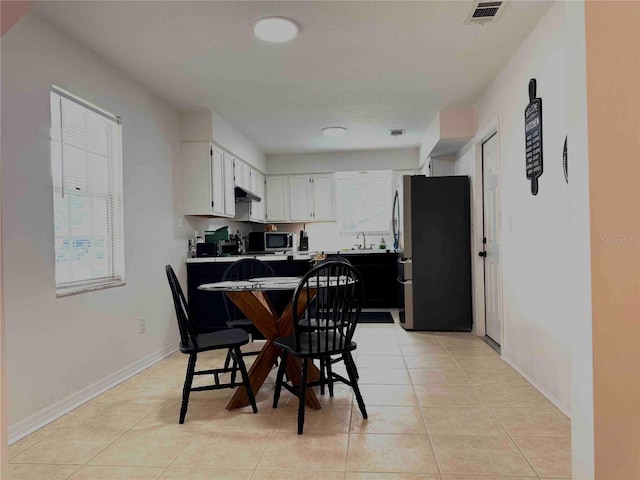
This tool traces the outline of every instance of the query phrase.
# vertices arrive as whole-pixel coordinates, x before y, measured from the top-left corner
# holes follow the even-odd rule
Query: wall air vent
[[[394,137],[400,136],[404,135],[405,131],[405,129],[390,129],[389,131],[391,136]]]
[[[503,11],[506,0],[498,1],[488,1],[476,0],[473,4],[470,12],[464,23],[467,24],[476,24],[493,23],[499,18]]]

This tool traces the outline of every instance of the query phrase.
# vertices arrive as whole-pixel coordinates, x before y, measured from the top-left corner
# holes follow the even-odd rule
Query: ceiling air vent
[[[390,129],[389,131],[391,136],[394,137],[400,136],[404,135],[405,131],[405,129]]]
[[[505,1],[486,1],[478,0],[473,3],[471,11],[464,23],[467,24],[482,24],[495,22],[500,16],[504,8]]]

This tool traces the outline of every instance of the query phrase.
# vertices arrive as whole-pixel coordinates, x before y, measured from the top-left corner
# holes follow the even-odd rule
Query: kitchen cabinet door
[[[324,175],[315,175],[312,177],[313,195],[313,208],[312,221],[335,221],[335,181],[333,173]]]
[[[252,192],[255,193],[251,188],[252,187],[251,176],[252,174],[251,169],[249,165],[243,162],[240,163],[243,163],[242,176],[243,174],[242,184],[243,188]]]
[[[265,211],[266,199],[264,193],[264,176],[257,171],[252,169],[251,174],[252,186],[250,190],[262,199],[258,202],[254,201],[251,202],[249,216],[250,221],[265,223]]]
[[[222,151],[208,142],[181,142],[182,155],[183,205],[185,215],[216,215],[225,216],[223,186],[224,182],[222,162]]]
[[[211,153],[211,179],[212,201],[212,209],[213,213],[224,215],[225,211],[224,170],[223,172],[223,151],[212,145],[210,153]]]
[[[271,222],[287,222],[289,219],[289,184],[287,176],[267,176],[266,179],[266,221]]]
[[[223,167],[224,173],[224,214],[233,217],[235,214],[235,203],[234,180],[234,158],[230,154],[224,153],[223,161],[224,163]]]
[[[294,175],[289,177],[289,219],[292,221],[311,221],[313,216],[313,199],[311,177],[307,175]]]
[[[244,189],[246,188],[244,183],[245,175],[244,173],[245,165],[243,161],[239,159],[234,157],[234,185]]]

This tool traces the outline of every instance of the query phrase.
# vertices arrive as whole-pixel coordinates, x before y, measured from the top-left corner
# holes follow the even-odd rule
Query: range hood
[[[254,201],[259,202],[261,201],[261,198],[257,195],[240,187],[235,186],[235,202],[238,203]]]

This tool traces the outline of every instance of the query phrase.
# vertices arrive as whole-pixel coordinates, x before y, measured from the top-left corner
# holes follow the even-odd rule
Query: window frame
[[[122,118],[53,84],[50,89],[50,104],[59,98],[60,103],[64,98],[93,113],[101,116],[113,123],[113,152],[111,156],[111,172],[105,177],[108,183],[108,193],[91,192],[90,189],[80,194],[92,200],[97,199],[106,200],[106,204],[112,203],[107,211],[105,222],[107,226],[107,237],[111,239],[105,253],[109,258],[109,275],[59,283],[54,272],[56,296],[60,297],[125,285],[124,230],[123,165]],[[80,195],[77,191],[67,188],[64,173],[64,137],[62,119],[62,102],[60,108],[60,132],[54,132],[53,108],[50,112],[51,127],[50,144],[50,159],[54,226],[56,223],[56,196],[64,197],[66,193]],[[56,248],[58,238],[54,229],[54,270],[58,268]],[[58,161],[54,156],[54,147],[61,147],[59,165],[54,167],[54,161]],[[55,168],[59,169],[59,181],[56,182]],[[103,178],[101,177],[90,177],[87,171],[87,185],[91,178]],[[53,137],[59,135],[58,139]],[[87,152],[86,148],[82,151]]]

